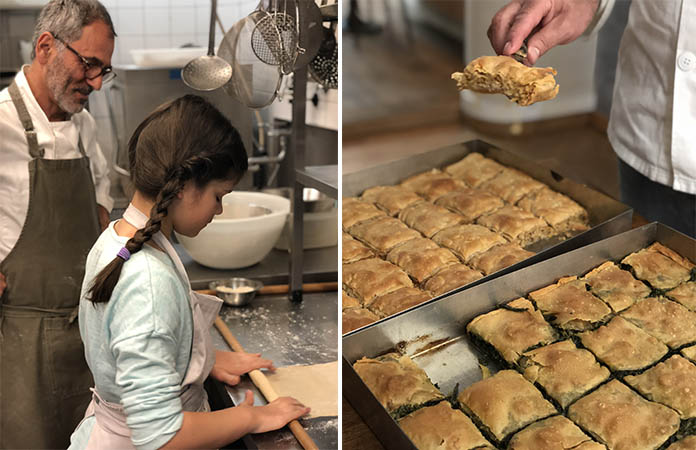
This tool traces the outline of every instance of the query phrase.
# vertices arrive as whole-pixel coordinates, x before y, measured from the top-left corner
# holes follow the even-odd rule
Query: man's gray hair
[[[37,40],[42,33],[49,32],[68,42],[79,40],[84,27],[96,21],[103,21],[109,28],[114,38],[116,35],[112,20],[106,8],[98,0],[52,0],[42,8],[37,21],[32,39],[33,45],[31,59],[35,59]]]

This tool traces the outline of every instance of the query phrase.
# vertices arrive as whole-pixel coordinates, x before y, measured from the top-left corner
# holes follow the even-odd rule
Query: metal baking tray
[[[657,241],[696,262],[696,241],[660,223],[651,223],[521,269],[394,316],[389,319],[361,329],[342,338],[343,367],[342,372],[343,394],[387,449],[400,449],[415,448],[396,423],[379,403],[353,369],[352,364],[363,356],[374,357],[396,349],[412,357],[417,364],[424,369],[434,383],[447,395],[458,385],[460,390],[481,379],[479,353],[466,336],[466,324],[475,317],[491,310],[501,304],[553,283],[563,276],[581,275],[609,260],[618,261],[627,255]]]

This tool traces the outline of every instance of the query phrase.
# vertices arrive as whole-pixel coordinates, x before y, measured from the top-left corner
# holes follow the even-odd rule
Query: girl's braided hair
[[[130,177],[135,188],[148,199],[153,199],[155,203],[150,213],[150,218],[144,228],[138,230],[125,246],[131,255],[137,252],[160,230],[162,221],[167,215],[169,206],[190,179],[199,188],[203,188],[212,180],[240,180],[248,166],[246,152],[239,134],[226,117],[201,96],[187,95],[162,105],[152,112],[135,130],[128,144]],[[108,302],[117,283],[125,260],[117,256],[98,274],[89,290],[90,300],[95,303]]]

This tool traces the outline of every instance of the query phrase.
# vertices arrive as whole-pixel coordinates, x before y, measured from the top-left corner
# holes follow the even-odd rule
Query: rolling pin
[[[321,292],[337,290],[338,284],[337,282],[321,282],[317,283],[305,283],[302,287],[303,292]],[[286,285],[273,285],[263,286],[258,293],[260,295],[270,295],[287,293],[289,289],[289,285],[285,284]],[[209,289],[196,290],[196,291],[204,294],[215,295],[217,291]]]
[[[262,393],[269,403],[279,397],[264,374],[260,370],[256,369],[248,373],[249,376],[254,384]],[[293,420],[287,425],[293,434],[305,450],[318,450],[318,448],[311,438],[297,420]],[[238,342],[222,319],[218,316],[215,321],[215,325],[227,343],[234,351],[241,352],[245,352],[240,343]]]

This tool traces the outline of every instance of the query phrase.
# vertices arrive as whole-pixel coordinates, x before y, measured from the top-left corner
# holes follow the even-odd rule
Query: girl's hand
[[[256,417],[255,425],[252,429],[251,433],[260,433],[280,429],[291,421],[309,413],[311,409],[305,406],[295,399],[291,397],[280,397],[269,404],[255,408],[257,412]],[[253,406],[253,393],[247,389],[245,400],[240,406]]]
[[[209,375],[214,378],[229,385],[239,384],[240,376],[256,369],[264,368],[272,371],[275,370],[272,361],[262,358],[260,353],[231,352],[229,351],[217,351],[215,364]]]

